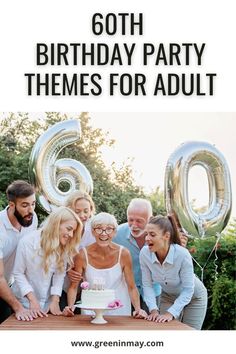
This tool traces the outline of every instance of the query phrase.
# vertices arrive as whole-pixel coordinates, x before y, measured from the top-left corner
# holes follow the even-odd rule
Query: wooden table
[[[192,330],[194,329],[176,320],[172,320],[171,322],[167,323],[156,323],[140,319],[135,319],[130,316],[103,316],[109,322],[101,325],[99,324],[90,324],[91,318],[92,317],[84,315],[76,315],[73,317],[56,316],[50,315],[46,318],[38,318],[32,321],[28,322],[23,321],[19,321],[15,319],[14,314],[5,321],[0,325],[0,330]]]

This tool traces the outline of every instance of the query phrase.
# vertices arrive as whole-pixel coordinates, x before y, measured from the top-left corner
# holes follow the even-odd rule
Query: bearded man
[[[11,313],[11,308],[15,313],[15,315],[18,320],[32,320],[34,316],[31,311],[24,308],[12,293],[11,286],[13,281],[12,276],[12,272],[15,258],[16,250],[19,240],[27,233],[37,229],[38,221],[37,216],[34,211],[36,201],[34,188],[28,183],[24,181],[18,180],[10,184],[6,190],[6,194],[8,201],[8,205],[4,210],[0,212],[0,323],[4,321]]]

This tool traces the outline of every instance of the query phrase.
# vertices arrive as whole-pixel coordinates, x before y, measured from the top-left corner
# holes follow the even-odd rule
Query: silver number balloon
[[[232,198],[230,176],[228,165],[223,155],[211,144],[204,142],[196,142],[187,142],[178,147],[170,157],[167,163],[165,174],[165,198],[167,211],[176,215],[182,228],[184,228],[188,233],[194,237],[201,237],[215,235],[224,229],[230,217],[232,205]],[[192,209],[188,194],[188,178],[190,169],[196,165],[201,165],[205,170],[208,178],[209,196],[209,201],[208,210],[203,213],[197,213]]]
[[[56,124],[51,127],[43,134],[39,137],[32,150],[29,165],[29,176],[31,183],[35,186],[37,194],[37,200],[41,208],[42,208],[48,213],[49,213],[58,206],[63,205],[70,192],[76,189],[83,190],[91,194],[93,190],[93,182],[90,174],[87,168],[80,162],[69,158],[57,159],[58,155],[62,149],[80,139],[81,133],[80,123],[76,120],[68,120]],[[62,181],[69,183],[69,189],[67,192],[63,192],[59,189],[59,185]]]

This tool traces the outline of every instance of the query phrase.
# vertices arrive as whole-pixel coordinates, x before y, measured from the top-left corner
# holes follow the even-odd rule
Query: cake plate
[[[100,307],[95,307],[97,308],[91,307],[86,307],[82,305],[84,304],[76,304],[73,306],[83,309],[90,310],[94,311],[96,316],[92,319],[91,323],[96,324],[103,324],[107,323],[103,316],[105,311],[108,310],[115,310],[120,308],[121,306],[113,308],[107,307],[108,308]]]

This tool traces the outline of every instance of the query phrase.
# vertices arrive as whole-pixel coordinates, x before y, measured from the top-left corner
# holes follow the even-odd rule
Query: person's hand
[[[155,321],[156,322],[161,323],[165,322],[169,322],[174,319],[173,315],[168,312],[164,313],[163,315],[159,315]]]
[[[30,309],[25,309],[23,306],[21,307],[16,311],[15,312],[15,316],[17,320],[22,321],[31,321],[35,318],[36,318]]]
[[[48,312],[49,312],[54,315],[62,315],[62,313],[59,306],[59,301],[60,299],[58,295],[52,295],[50,299],[50,303],[49,305]]]
[[[170,213],[172,214],[169,214],[169,216],[174,224],[175,224],[180,240],[181,244],[181,246],[186,247],[188,242],[188,236],[184,230],[182,229],[180,224],[175,214],[174,213]]]
[[[74,314],[75,306],[66,306],[63,310],[62,314],[64,315],[62,316],[70,317],[74,316]]]
[[[147,315],[146,320],[151,321],[156,321],[156,319],[157,319],[159,315],[159,311],[157,309],[153,309],[155,310],[152,310],[148,316]]]
[[[76,282],[76,283],[81,281],[83,279],[82,274],[78,272],[73,269],[71,269],[67,271],[68,276],[70,281],[72,282]]]
[[[142,310],[143,309],[139,309],[134,311],[133,312],[133,317],[136,318],[142,318],[146,319],[148,315],[147,315],[146,311]]]
[[[62,313],[59,306],[59,302],[55,301],[51,301],[50,305],[49,306],[49,312],[54,315],[62,315]]]
[[[47,313],[41,309],[41,308],[38,302],[34,300],[32,301],[30,301],[30,308],[31,314],[32,314],[34,318],[43,317],[48,317]]]
[[[186,247],[188,242],[188,237],[181,228],[179,231],[180,240],[181,242],[181,246]]]

